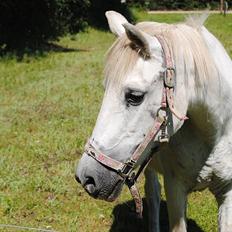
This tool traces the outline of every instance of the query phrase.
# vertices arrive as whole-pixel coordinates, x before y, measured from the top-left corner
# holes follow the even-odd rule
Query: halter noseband
[[[173,64],[173,61],[170,50],[165,39],[157,35],[156,37],[160,43],[163,50],[165,64],[164,79],[164,85],[162,97],[161,105],[157,112],[153,126],[152,126],[142,142],[137,148],[130,158],[130,159],[123,163],[112,158],[111,158],[95,148],[89,140],[85,147],[85,152],[91,157],[104,166],[120,175],[122,179],[126,184],[129,188],[135,203],[136,208],[136,212],[140,218],[142,218],[143,204],[138,190],[135,184],[137,179],[142,171],[148,164],[151,160],[154,152],[151,152],[148,157],[144,160],[139,169],[137,173],[133,172],[135,166],[145,150],[152,141],[156,143],[155,138],[161,130],[161,134],[158,138],[158,143],[169,142],[169,137],[166,131],[167,124],[168,118],[166,113],[168,109],[180,120],[184,120],[189,119],[185,116],[182,116],[175,110],[174,105],[174,97],[175,75],[175,68]],[[165,112],[165,116],[161,113],[161,112]]]

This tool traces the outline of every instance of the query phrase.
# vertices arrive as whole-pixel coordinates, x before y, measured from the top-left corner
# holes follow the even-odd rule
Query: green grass
[[[0,186],[0,223],[41,228],[48,228],[60,231],[96,232],[105,231],[117,232],[122,231],[145,231],[145,223],[135,219],[128,206],[133,205],[128,190],[124,190],[120,198],[115,203],[108,203],[90,198],[74,180],[74,173],[76,162],[80,157],[84,145],[87,138],[91,133],[100,106],[103,93],[102,82],[102,74],[104,55],[107,49],[113,42],[114,36],[109,33],[96,30],[90,28],[87,32],[61,38],[58,44],[67,48],[76,49],[69,52],[51,51],[42,55],[32,56],[25,55],[22,60],[18,62],[17,57],[5,57],[0,60]],[[188,215],[191,231],[216,231],[216,215],[217,207],[213,196],[207,192],[191,194],[189,198]],[[232,30],[232,14],[225,18],[219,15],[211,15],[207,22],[207,27],[218,36],[232,56],[231,34]],[[183,20],[184,15],[150,15],[136,11],[138,20],[150,20],[172,22]],[[166,228],[167,218],[163,201],[162,214],[162,220],[163,228]],[[143,178],[140,184],[141,192],[143,189]],[[4,229],[0,231],[15,231],[15,229]]]

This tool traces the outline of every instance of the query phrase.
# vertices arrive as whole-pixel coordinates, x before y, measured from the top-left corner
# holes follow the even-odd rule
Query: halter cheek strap
[[[175,75],[175,68],[173,62],[172,55],[171,57],[171,52],[165,39],[166,38],[164,38],[160,36],[156,36],[156,37],[160,43],[163,50],[164,58],[165,71],[164,72],[164,87],[161,105],[164,107],[168,107],[172,114],[177,118],[182,121],[182,120],[186,120],[189,118],[185,115],[182,115],[175,109],[174,104],[174,94],[175,80],[176,82]]]
[[[183,116],[175,109],[174,104],[174,97],[175,75],[175,70],[171,53],[167,43],[164,38],[160,36],[156,36],[162,47],[164,56],[164,61],[165,69],[163,77],[164,77],[164,85],[162,97],[161,105],[154,120],[154,123],[146,135],[144,139],[132,155],[129,160],[124,163],[116,160],[106,155],[102,152],[95,148],[92,143],[88,141],[85,147],[85,152],[91,157],[104,166],[110,170],[115,171],[119,175],[129,188],[135,202],[136,210],[138,216],[142,218],[143,206],[141,197],[135,183],[140,174],[147,165],[151,161],[153,153],[151,152],[146,158],[141,165],[137,173],[133,172],[135,166],[149,144],[153,142],[157,142],[156,138],[159,132],[161,132],[160,136],[158,136],[158,143],[169,142],[169,137],[166,131],[167,123],[168,119],[166,113],[168,108],[174,116],[180,120],[184,120],[188,119],[185,115]],[[165,112],[165,115],[162,115],[162,112]]]

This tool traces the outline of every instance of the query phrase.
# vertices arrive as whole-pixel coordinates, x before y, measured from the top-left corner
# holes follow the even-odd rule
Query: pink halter
[[[154,123],[145,137],[142,143],[138,147],[132,155],[129,160],[124,163],[111,158],[95,148],[89,140],[85,147],[85,151],[89,156],[93,158],[104,166],[118,173],[122,178],[129,188],[135,202],[136,208],[136,212],[140,218],[142,217],[143,207],[141,198],[138,190],[135,184],[137,179],[140,174],[150,161],[152,158],[153,152],[144,160],[139,169],[137,173],[133,172],[134,169],[139,159],[147,147],[152,141],[156,143],[155,138],[161,130],[161,134],[158,138],[158,143],[168,142],[170,137],[166,133],[167,120],[168,120],[167,116],[163,116],[159,111],[165,111],[170,110],[172,114],[180,120],[184,120],[189,119],[185,116],[183,116],[175,110],[174,105],[174,98],[175,74],[175,68],[173,64],[173,61],[170,50],[165,39],[159,36],[156,36],[162,47],[164,55],[165,66],[164,77],[164,87],[162,97],[161,105],[154,120]]]

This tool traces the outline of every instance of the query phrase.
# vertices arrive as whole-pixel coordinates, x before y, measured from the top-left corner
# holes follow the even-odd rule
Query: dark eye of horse
[[[127,106],[131,105],[133,106],[137,106],[141,104],[143,102],[145,93],[137,91],[130,91],[125,94],[125,98],[127,103]]]

